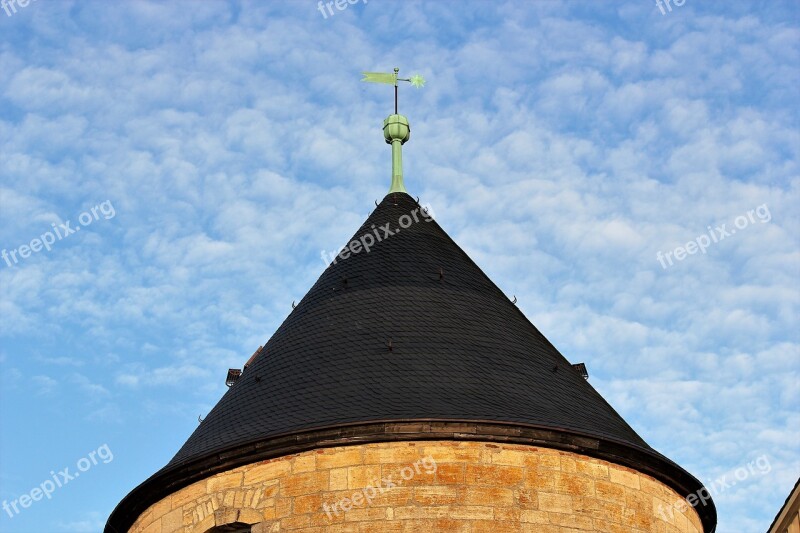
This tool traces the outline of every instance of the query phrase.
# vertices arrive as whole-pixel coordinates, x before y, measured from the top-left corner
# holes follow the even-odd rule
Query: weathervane
[[[398,114],[398,81],[407,81],[417,88],[423,87],[425,82],[424,78],[418,74],[408,78],[398,78],[399,68],[394,68],[394,73],[363,72],[364,77],[361,81],[394,85],[395,91],[395,101],[394,114],[385,119],[383,128],[385,141],[392,146],[392,180],[389,193],[400,192],[407,192],[403,182],[402,159],[401,146],[410,139],[410,127],[406,117]]]
[[[414,87],[419,88],[423,87],[425,83],[424,79],[421,75],[416,74],[410,78],[398,78],[399,68],[394,68],[394,73],[361,72],[364,76],[361,81],[394,85],[395,89],[395,114],[398,114],[398,81],[406,81],[411,83]]]

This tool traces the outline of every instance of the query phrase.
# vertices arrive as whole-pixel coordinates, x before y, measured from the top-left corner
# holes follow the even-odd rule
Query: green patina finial
[[[393,114],[385,119],[383,128],[385,141],[392,146],[392,179],[389,193],[396,192],[407,192],[404,186],[403,179],[401,146],[410,139],[410,127],[406,117],[398,114]]]
[[[425,80],[421,75],[415,75],[410,78],[404,79],[398,77],[399,68],[395,68],[393,73],[363,72],[364,77],[361,81],[395,85],[395,112],[384,120],[383,132],[386,143],[392,145],[392,179],[389,193],[396,192],[407,192],[404,186],[403,179],[401,146],[410,139],[410,128],[407,118],[398,113],[398,81],[407,81],[417,88],[424,86]]]

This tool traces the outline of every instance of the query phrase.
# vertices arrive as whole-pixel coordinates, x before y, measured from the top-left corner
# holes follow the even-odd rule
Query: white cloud
[[[103,3],[39,3],[3,22],[0,92],[0,239],[7,250],[28,243],[57,221],[73,219],[85,208],[110,198],[118,214],[11,268],[0,262],[0,327],[10,382],[27,375],[49,400],[69,388],[105,403],[74,408],[98,423],[127,419],[154,394],[181,395],[173,416],[206,411],[224,391],[224,370],[242,365],[257,346],[265,342],[323,270],[318,252],[343,245],[388,187],[389,152],[379,128],[391,105],[391,88],[359,84],[358,71],[394,67],[421,72],[429,81],[422,91],[401,90],[400,106],[412,121],[412,140],[403,148],[408,188],[435,207],[437,219],[570,360],[587,362],[592,382],[652,445],[706,480],[763,452],[774,458],[773,486],[760,478],[720,499],[721,531],[738,523],[763,531],[798,470],[798,448],[779,444],[797,440],[798,365],[798,226],[800,140],[796,108],[800,33],[780,2],[767,12],[729,3],[687,5],[663,17],[653,4],[577,7],[563,2],[465,3],[457,9],[438,2],[375,2],[323,19],[312,5],[136,2],[121,7]],[[773,216],[664,271],[655,257],[766,202]],[[400,42],[382,37],[399,23],[406,28]],[[151,405],[141,416],[156,416],[167,401]],[[55,380],[58,367],[81,371]]]
[[[52,396],[58,385],[58,381],[46,375],[36,375],[31,378],[34,388],[35,394],[39,396]]]

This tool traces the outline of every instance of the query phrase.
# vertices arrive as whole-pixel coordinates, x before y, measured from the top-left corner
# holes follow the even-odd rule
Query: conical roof
[[[627,465],[658,478],[685,496],[702,488],[700,482],[649,446],[575,369],[410,195],[400,192],[387,195],[351,239],[351,251],[330,265],[167,466],[126,497],[109,520],[109,526],[131,523],[144,504],[212,473],[257,460],[352,439],[359,442],[440,437],[531,443],[576,451]],[[705,525],[715,522],[713,503],[697,509]],[[389,436],[399,423],[407,424],[400,435]],[[417,423],[419,431],[408,430],[408,423]]]
[[[179,464],[235,445],[305,430],[371,421],[427,419],[511,422],[573,431],[647,448],[645,443],[430,216],[425,215],[416,201],[406,193],[389,193],[349,242],[376,241],[369,251],[362,250],[329,266],[236,382],[204,420],[169,464]]]

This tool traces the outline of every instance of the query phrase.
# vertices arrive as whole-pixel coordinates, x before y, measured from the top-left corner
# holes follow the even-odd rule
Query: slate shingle
[[[426,222],[417,210],[419,221],[376,243],[369,252],[363,251],[329,266],[244,372],[164,469],[168,470],[234,446],[319,427],[379,420],[437,419],[518,423],[572,431],[650,450],[650,448],[469,258],[435,221]],[[353,237],[354,241],[389,224],[393,231],[420,206],[407,193],[388,194]]]

